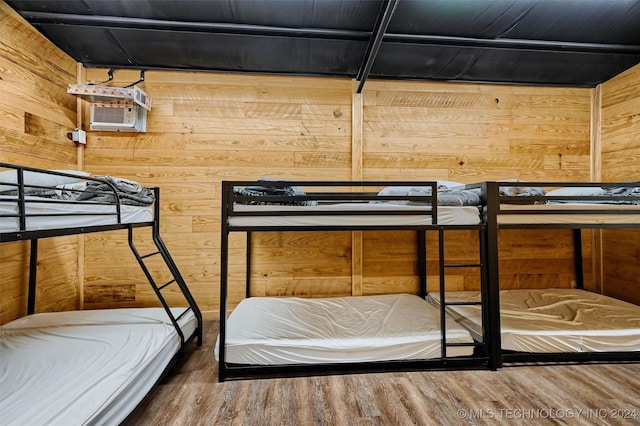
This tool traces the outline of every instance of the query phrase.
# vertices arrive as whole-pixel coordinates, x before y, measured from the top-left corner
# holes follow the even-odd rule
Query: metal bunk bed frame
[[[17,182],[14,186],[18,192],[17,203],[19,213],[1,216],[17,218],[19,225],[16,231],[0,233],[0,242],[25,241],[30,241],[29,275],[27,305],[27,315],[35,314],[38,254],[38,239],[119,230],[127,230],[129,246],[159,300],[170,319],[180,338],[180,349],[174,361],[184,353],[185,346],[195,338],[197,342],[197,346],[201,346],[203,329],[202,314],[179,270],[172,258],[160,235],[160,208],[159,187],[152,188],[155,198],[152,221],[144,222],[123,223],[121,215],[121,204],[115,187],[108,181],[87,177],[86,180],[96,180],[111,187],[116,213],[103,213],[114,217],[115,224],[66,228],[33,230],[27,230],[27,218],[33,216],[43,216],[39,214],[29,215],[26,208],[29,202],[25,197],[25,187],[38,187],[34,185],[25,184],[24,172],[30,172],[73,177],[74,175],[66,173],[0,163],[0,167],[17,171]],[[179,288],[189,306],[177,317],[171,312],[170,308],[161,291],[173,284],[176,284]],[[145,262],[146,259],[157,255],[161,256],[173,278],[168,282],[161,284],[157,283]],[[141,255],[138,251],[133,241],[134,230],[138,228],[151,228],[151,235],[157,251]],[[191,310],[197,321],[195,333],[191,336],[185,337],[177,322]],[[59,203],[71,204],[75,201],[56,200],[52,202]],[[16,201],[16,198],[3,198],[0,194],[0,201]]]
[[[640,224],[607,223],[603,220],[599,223],[511,224],[498,224],[498,215],[539,214],[564,214],[579,215],[600,214],[604,216],[611,215],[639,215],[638,211],[604,209],[595,205],[589,208],[577,209],[566,208],[546,212],[534,209],[501,210],[501,203],[509,203],[522,204],[525,198],[527,202],[544,202],[556,200],[583,202],[593,202],[602,201],[602,197],[586,196],[552,196],[544,195],[527,197],[502,195],[499,188],[520,187],[575,187],[596,186],[606,188],[613,188],[628,185],[630,183],[536,182],[501,182],[490,181],[467,186],[481,188],[483,203],[485,207],[483,217],[486,228],[486,250],[488,285],[499,300],[499,268],[498,245],[500,229],[569,229],[573,230],[574,250],[574,260],[576,279],[576,288],[584,289],[584,279],[581,229],[640,229]],[[516,352],[501,349],[499,301],[496,306],[497,315],[493,316],[497,332],[494,342],[499,350],[496,353],[496,368],[501,368],[505,362],[513,363],[524,362],[591,362],[640,361],[640,351],[580,352]],[[611,201],[620,201],[629,200],[628,196],[610,196],[606,198]]]
[[[491,313],[497,311],[497,294],[493,294],[489,285],[484,255],[486,245],[484,224],[474,225],[438,225],[437,183],[433,182],[318,181],[222,181],[222,196],[220,298],[219,359],[219,381],[242,378],[297,376],[312,374],[333,374],[380,371],[407,371],[431,368],[451,368],[484,364],[495,371],[498,347],[494,342],[498,335]],[[234,232],[246,232],[246,298],[251,297],[250,269],[251,265],[251,232],[312,231],[363,231],[367,230],[414,230],[417,234],[417,251],[419,271],[419,295],[423,298],[427,297],[426,230],[438,231],[440,270],[440,298],[444,303],[440,310],[441,332],[441,358],[422,360],[401,360],[313,364],[257,365],[231,364],[226,362],[225,351],[228,291],[228,263],[229,233]],[[386,201],[399,200],[399,196],[378,196],[376,192],[343,192],[323,191],[291,196],[275,195],[248,196],[234,193],[234,188],[257,185],[269,188],[298,187],[324,188],[343,187],[360,188],[394,186],[431,186],[431,195],[428,199],[431,209],[426,209],[420,214],[431,215],[431,225],[346,225],[298,226],[230,225],[229,219],[235,216],[284,216],[301,214],[284,211],[276,212],[235,212],[233,205],[257,201],[276,204],[281,203],[315,201],[319,203]],[[474,267],[480,269],[482,300],[471,304],[482,304],[483,318],[483,342],[474,342],[474,356],[446,358],[446,346],[459,346],[464,344],[447,343],[445,335],[446,308],[445,295],[445,269],[450,268]],[[480,262],[469,264],[446,264],[444,257],[444,232],[448,230],[466,230],[478,230]],[[342,210],[303,213],[313,215],[396,214],[415,214],[415,212],[374,212]],[[425,201],[425,197],[402,197],[403,200]]]

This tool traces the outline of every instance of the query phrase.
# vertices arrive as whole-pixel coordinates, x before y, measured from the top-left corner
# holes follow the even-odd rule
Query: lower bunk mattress
[[[500,290],[501,350],[535,353],[640,351],[640,306],[588,291],[576,289],[519,289],[519,290]],[[469,306],[449,305],[446,311],[473,334],[481,332],[481,316],[478,306]],[[474,291],[462,291],[445,293],[446,302],[470,301],[479,300],[480,294]],[[429,298],[435,305],[439,305],[439,294],[430,294]]]
[[[413,360],[441,358],[440,311],[420,297],[407,294],[322,298],[292,298],[254,297],[242,300],[229,316],[226,329],[225,362],[233,364],[260,365],[310,364],[364,362],[409,359]],[[447,323],[447,343],[464,343],[473,344],[473,339],[468,332],[451,318]],[[473,353],[473,346],[454,346],[447,348],[447,356],[467,356]],[[219,359],[219,338],[215,350],[215,357]]]
[[[158,380],[180,348],[180,338],[163,308],[131,308],[121,309],[40,313],[15,320],[0,327],[0,421],[3,425],[52,424],[58,425],[103,424],[119,424],[134,409]],[[192,335],[198,323],[190,311],[178,322],[186,337]],[[186,308],[171,308],[177,316]]]

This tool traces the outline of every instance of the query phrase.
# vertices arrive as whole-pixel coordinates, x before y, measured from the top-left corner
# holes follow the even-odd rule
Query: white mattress
[[[227,321],[226,348],[226,363],[261,365],[360,362],[387,360],[441,358],[440,311],[416,295],[391,295],[326,298],[314,299],[257,297],[245,299],[234,309]],[[472,337],[451,318],[447,324],[447,343],[473,343]],[[470,355],[474,347],[447,347],[447,356]],[[214,351],[218,360],[219,340]]]
[[[572,203],[565,203],[561,204],[519,205],[505,204],[501,204],[500,209],[506,211],[533,210],[533,212],[518,214],[499,214],[497,220],[499,224],[640,224],[640,205],[631,205]],[[575,211],[596,210],[603,210],[610,211],[610,213],[604,214],[583,213],[581,214],[559,213],[550,213],[538,214],[534,211],[554,212],[560,210],[571,210]],[[618,211],[631,211],[637,214],[615,214],[616,209]]]
[[[179,337],[163,308],[137,308],[36,314],[18,319],[0,327],[0,422],[4,425],[46,425],[118,424],[134,409],[152,387],[179,348]],[[187,338],[196,328],[196,318],[190,313],[181,318],[180,325]],[[185,308],[175,308],[175,314],[181,313]]]
[[[640,306],[625,302],[592,292],[574,289],[538,289],[534,290],[500,290],[500,308],[502,349],[524,352],[593,352],[616,351],[640,351]],[[481,330],[481,314],[478,306],[447,306],[447,311],[474,334]],[[469,291],[446,293],[446,301],[456,301],[479,300],[479,292]],[[440,295],[434,294],[429,296],[437,303]]]
[[[26,202],[27,215],[56,215],[54,216],[35,216],[27,217],[26,223],[28,231],[35,230],[71,228],[117,224],[116,207],[112,205],[95,204],[90,202],[74,203],[51,202],[51,199],[45,199],[29,196],[25,200],[46,200],[46,203]],[[143,206],[121,205],[121,211],[122,223],[153,221],[153,208],[149,206]],[[0,217],[0,232],[14,232],[19,231],[19,219],[14,217]],[[18,214],[18,207],[16,202],[8,201],[0,201],[0,216],[8,214]]]
[[[430,210],[430,206],[408,205],[401,205],[386,203],[342,203],[311,206],[252,205],[234,204],[234,212],[300,212],[300,215],[272,216],[268,215],[254,216],[233,216],[229,218],[229,226],[267,226],[271,227],[286,226],[396,226],[429,225],[433,222],[431,215],[423,213]],[[480,217],[478,208],[474,206],[438,206],[438,224],[449,225],[474,225],[480,223]],[[333,214],[314,215],[313,212],[329,212],[338,210],[353,212],[362,211],[376,211],[376,214],[349,215]],[[414,212],[416,214],[387,214],[391,211]]]

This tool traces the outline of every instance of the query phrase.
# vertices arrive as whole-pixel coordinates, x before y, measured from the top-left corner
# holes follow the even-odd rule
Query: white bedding
[[[45,425],[118,424],[134,409],[156,382],[180,346],[180,339],[163,308],[133,308],[122,309],[44,313],[23,317],[0,327],[0,422],[4,425]],[[190,311],[179,322],[186,339],[196,328],[195,318]],[[172,308],[179,315],[185,308]]]
[[[640,205],[591,204],[585,203],[564,203],[562,204],[547,204],[533,205],[501,204],[500,209],[508,212],[527,210],[534,211],[520,214],[498,214],[497,220],[499,224],[592,224],[596,225],[603,224],[640,224]],[[573,210],[573,211],[598,210],[605,210],[611,213],[606,214],[588,213],[577,214],[563,213],[546,213],[542,214],[536,213],[542,211],[547,212],[560,211]],[[615,214],[616,211],[634,212],[636,214]]]
[[[117,223],[116,209],[115,205],[106,205],[88,202],[79,203],[67,202],[54,202],[50,199],[27,196],[26,200],[32,201],[37,200],[43,200],[47,202],[26,202],[27,220],[27,231],[38,230],[71,228],[106,225]],[[153,210],[152,206],[121,205],[121,211],[122,223],[153,221]],[[19,231],[19,221],[17,217],[2,217],[2,215],[17,214],[18,210],[17,203],[12,201],[0,201],[0,232],[14,232]],[[1,198],[8,198],[6,195]]]
[[[387,360],[440,358],[441,352],[440,311],[416,295],[401,294],[392,295],[325,298],[316,299],[256,297],[245,299],[234,309],[227,321],[225,361],[229,363],[260,365],[360,362]],[[469,333],[452,319],[447,322],[447,343],[473,343]],[[447,347],[447,356],[470,355],[474,347]],[[217,360],[219,352],[219,340],[215,350]]]
[[[430,210],[430,206],[408,205],[401,205],[386,203],[341,203],[312,206],[253,205],[247,205],[237,204],[233,206],[235,212],[299,212],[299,215],[278,215],[233,216],[229,218],[229,226],[266,226],[270,227],[287,226],[396,226],[429,225],[433,222],[431,215],[423,213]],[[480,217],[478,208],[474,206],[438,206],[438,224],[449,225],[474,225],[480,223]],[[333,214],[313,215],[314,212],[329,212],[338,210],[353,212],[364,211],[370,212],[375,210],[376,214]],[[415,214],[389,214],[390,211],[415,212]]]
[[[502,349],[523,352],[592,352],[615,351],[640,351],[640,306],[588,291],[575,289],[536,289],[534,290],[500,290],[500,309]],[[481,321],[479,306],[454,306],[447,306],[448,312],[454,316],[458,322],[475,334],[480,333]],[[479,300],[480,294],[474,291],[446,292],[446,301],[460,301]],[[429,296],[434,303],[438,304],[439,294],[434,294]]]

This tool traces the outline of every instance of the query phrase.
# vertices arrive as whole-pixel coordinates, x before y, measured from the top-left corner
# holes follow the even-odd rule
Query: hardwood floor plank
[[[640,363],[601,364],[519,365],[504,367],[498,371],[480,370],[430,370],[418,372],[400,372],[228,381],[220,384],[217,380],[218,370],[213,351],[218,331],[218,321],[205,321],[205,336],[203,348],[190,346],[184,357],[149,394],[134,413],[124,422],[124,426],[143,425],[327,425],[444,425],[451,424],[496,425],[522,423],[540,425],[554,424],[573,425],[640,425]]]

